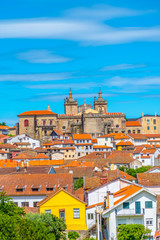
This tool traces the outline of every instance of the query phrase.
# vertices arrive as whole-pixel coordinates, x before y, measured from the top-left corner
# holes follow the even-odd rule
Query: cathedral
[[[125,132],[125,124],[126,122],[124,113],[107,113],[107,102],[102,96],[101,88],[99,91],[98,97],[94,97],[94,110],[91,104],[86,104],[86,100],[82,105],[78,105],[76,100],[73,98],[71,89],[70,88],[69,97],[65,97],[64,104],[64,109],[65,113],[59,115],[53,112],[49,106],[48,106],[47,110],[28,111],[18,115],[19,119],[19,134],[25,133],[31,137],[36,139],[43,140],[49,138],[52,133],[53,129],[57,129],[70,136],[75,133],[89,133],[93,139],[101,135],[106,134],[113,132]]]

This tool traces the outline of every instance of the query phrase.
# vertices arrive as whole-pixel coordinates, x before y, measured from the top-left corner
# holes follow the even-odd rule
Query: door
[[[141,214],[141,205],[140,201],[136,201],[135,204],[135,213],[137,214]]]

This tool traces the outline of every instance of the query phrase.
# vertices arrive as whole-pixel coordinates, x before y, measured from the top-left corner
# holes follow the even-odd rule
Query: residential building
[[[151,231],[152,240],[156,231],[157,217],[157,205],[156,194],[155,194],[147,189],[137,185],[132,185],[125,187],[114,193],[107,192],[106,197],[106,208],[104,205],[104,210],[102,213],[102,217],[104,220],[103,224],[103,228],[105,239],[117,239],[117,227],[122,224],[142,224],[145,228],[149,228]]]
[[[111,152],[112,151],[112,147],[111,147],[104,145],[94,145],[93,147],[93,151],[98,152],[103,152],[110,151]]]
[[[129,133],[138,134],[142,133],[142,127],[139,121],[132,121],[128,120],[127,122],[126,120],[126,133],[127,133],[131,134]]]
[[[145,148],[147,149],[143,149],[139,154],[138,153],[136,159],[140,161],[141,162],[143,166],[149,166],[147,165],[154,166],[158,165],[159,161],[158,162],[159,151],[158,149],[152,148]]]
[[[73,190],[73,181],[72,174],[13,174],[11,175],[0,175],[0,189],[7,193],[6,194],[6,195],[12,198],[14,203],[20,207],[36,207],[38,202],[39,202],[45,198],[45,197],[61,188],[65,188],[67,191],[72,192]]]
[[[147,137],[145,135],[141,134],[127,134],[130,139],[130,143],[131,141],[134,146],[138,146],[142,145],[147,144]]]
[[[155,115],[153,115],[145,114],[145,116],[142,112],[142,117],[141,117],[137,119],[140,123],[142,127],[142,132],[140,133],[147,134],[160,134],[160,116],[155,113]]]
[[[109,134],[100,136],[96,139],[98,139],[98,145],[104,145],[112,147],[114,149],[116,149],[116,144],[118,144],[120,142],[124,141],[128,141],[129,139],[129,137],[123,133],[111,133]]]
[[[15,144],[19,147],[27,147],[34,148],[34,149],[38,147],[40,147],[40,141],[38,140],[36,140],[32,138],[26,134],[19,134],[21,135],[17,135],[9,138],[5,140],[5,143],[14,144]]]
[[[0,157],[1,161],[3,159],[11,159],[12,158],[12,154],[8,152],[1,150],[0,151]]]
[[[39,201],[38,205],[40,208],[40,213],[51,213],[55,215],[60,218],[64,219],[67,226],[67,230],[81,230],[81,231],[85,230],[86,232],[87,228],[86,222],[85,207],[86,203],[81,200],[74,195],[67,191],[63,189],[60,189],[54,193],[51,194],[44,199],[40,202]]]
[[[91,152],[93,151],[93,146],[91,136],[90,134],[73,134],[73,140],[76,148],[77,158],[87,155]]]

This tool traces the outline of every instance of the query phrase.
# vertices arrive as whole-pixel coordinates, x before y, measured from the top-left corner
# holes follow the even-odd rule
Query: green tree
[[[118,240],[139,240],[146,239],[150,236],[151,230],[147,229],[145,229],[144,225],[136,224],[131,224],[123,225],[124,224],[120,225],[117,229],[118,234],[117,236]]]
[[[21,216],[25,215],[24,209],[17,206],[17,204],[16,206],[12,200],[11,202],[11,198],[7,196],[6,196],[5,192],[1,192],[0,197],[0,213],[9,215],[10,216]]]
[[[68,232],[68,238],[71,240],[75,240],[81,236],[76,232],[74,231],[72,232]]]
[[[118,168],[120,169],[120,170],[125,172],[130,175],[136,178],[137,177],[137,173],[142,173],[147,171],[152,167],[149,165],[147,166],[143,166],[139,168],[135,169],[131,168],[126,168],[123,166]]]
[[[6,124],[7,123],[4,122],[0,123],[0,126],[6,126]]]
[[[66,234],[64,232],[66,229],[66,225],[63,219],[60,219],[54,215],[47,213],[49,214],[30,214],[30,213],[26,215],[26,218],[34,222],[38,222],[42,223],[47,227],[49,228],[51,234],[54,234],[56,240],[63,239],[61,238],[66,239]]]
[[[74,190],[76,190],[82,187],[83,187],[83,180],[84,179],[80,178],[74,182]]]

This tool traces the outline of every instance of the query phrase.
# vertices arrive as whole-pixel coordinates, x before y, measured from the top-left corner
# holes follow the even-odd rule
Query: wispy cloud
[[[45,64],[54,63],[60,63],[67,62],[73,59],[61,56],[55,54],[51,51],[45,50],[29,50],[31,51],[24,52],[17,54],[17,57],[22,60],[25,60],[31,63],[41,63]]]
[[[65,14],[59,18],[52,18],[30,19],[11,20],[5,21],[0,21],[0,38],[26,38],[45,39],[43,38],[52,39],[59,39],[76,41],[80,42],[84,44],[93,45],[98,45],[117,44],[133,42],[142,41],[160,41],[160,27],[158,26],[145,28],[141,27],[116,28],[108,25],[103,21],[111,18],[122,17],[134,16],[146,13],[149,11],[145,12],[141,11],[124,8],[113,7],[109,6],[99,5],[98,7],[94,6],[90,9],[86,8],[72,9]]]
[[[100,70],[105,71],[110,71],[125,70],[129,69],[142,68],[147,66],[144,64],[134,64],[136,65],[130,64],[120,64],[118,65],[106,66]]]
[[[45,81],[53,81],[69,79],[74,78],[75,77],[71,74],[73,73],[41,73],[39,74],[0,74],[0,82],[10,81],[13,82],[23,82],[27,81],[29,82],[36,81],[34,82]]]

